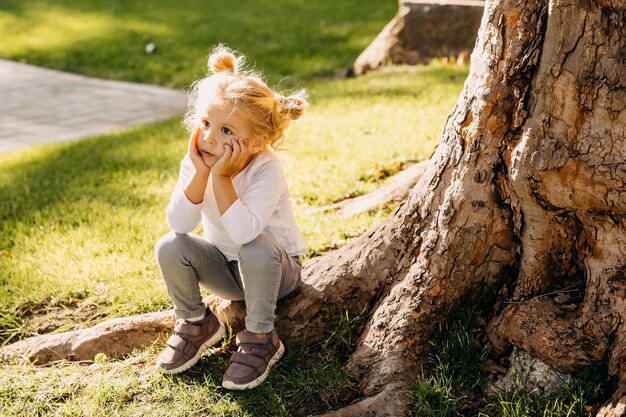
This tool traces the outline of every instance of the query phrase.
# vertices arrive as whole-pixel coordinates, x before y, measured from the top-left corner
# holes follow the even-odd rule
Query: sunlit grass
[[[155,344],[133,354],[124,360],[109,360],[102,356],[90,366],[62,362],[46,367],[39,367],[20,361],[0,364],[0,408],[3,416],[47,415],[64,416],[188,416],[192,415],[215,416],[255,416],[290,417],[317,414],[316,411],[333,408],[361,395],[338,360],[346,340],[354,339],[353,326],[357,318],[343,319],[345,315],[338,312],[337,322],[320,342],[314,345],[288,346],[285,355],[270,372],[268,380],[256,389],[241,392],[224,390],[221,386],[222,376],[228,366],[228,359],[235,346],[227,345],[204,357],[190,371],[177,375],[163,375],[155,369],[154,364],[161,345]]]
[[[337,200],[366,193],[382,184],[371,171],[396,172],[401,162],[426,159],[433,151],[469,68],[433,63],[424,67],[368,75],[355,79],[338,79],[334,76],[346,68],[389,20],[397,8],[396,0],[313,2],[299,0],[220,2],[199,0],[164,2],[7,0],[0,3],[0,57],[96,76],[184,88],[204,73],[209,48],[220,41],[247,54],[250,62],[267,74],[271,84],[280,83],[281,88],[305,87],[310,94],[311,110],[290,128],[282,157],[294,205],[294,211],[312,257],[346,243],[389,215],[395,204],[348,218],[318,209]],[[49,319],[61,330],[83,327],[106,318],[172,308],[152,253],[155,241],[168,231],[164,213],[188,139],[178,118],[125,132],[71,143],[38,146],[0,156],[0,342],[12,342],[37,331],[32,314],[42,317],[59,309],[86,314]],[[218,388],[229,357],[226,350],[201,360],[198,366],[180,376],[166,377],[154,372],[153,366],[158,347],[153,346],[118,362],[105,360],[89,367],[62,363],[43,368],[19,362],[0,364],[0,415],[130,416],[155,415],[284,416],[308,415],[348,403],[359,394],[341,363],[354,340],[358,319],[342,315],[339,324],[319,346],[290,346],[266,383],[252,392],[229,393]],[[148,42],[156,43],[156,52],[148,55],[143,49]]]
[[[24,323],[32,306],[76,297],[101,306],[99,313],[112,316],[145,312],[169,307],[170,303],[156,265],[152,248],[157,239],[168,231],[164,216],[164,210],[177,177],[179,163],[186,149],[187,135],[180,126],[180,119],[173,120],[123,133],[68,144],[45,145],[0,156],[0,297],[2,338],[22,336],[30,332]],[[296,215],[312,255],[342,245],[351,238],[359,235],[390,213],[390,209],[344,218],[333,212],[312,213],[311,209],[340,199],[373,190],[378,184],[366,175],[371,168],[396,166],[398,161],[425,159],[432,151],[446,118],[446,108],[451,108],[461,87],[467,68],[448,67],[435,63],[420,70],[368,75],[357,79],[311,82],[308,87],[312,103],[309,113],[294,124],[284,145],[284,162]]]
[[[251,63],[264,70],[275,83],[287,76],[286,83],[323,74],[332,74],[348,67],[393,15],[397,8],[397,2],[392,0],[315,2],[300,0],[247,0],[230,3],[210,0],[170,1],[133,1],[60,0],[54,2],[43,0],[3,0],[0,5],[0,57],[95,76],[179,87],[186,86],[206,71],[206,57],[210,48],[221,41],[247,54]],[[156,51],[150,55],[144,51],[148,43],[156,44]]]
[[[323,205],[347,196],[354,196],[373,190],[377,185],[362,178],[373,168],[386,168],[398,162],[427,159],[438,142],[449,110],[453,107],[467,73],[467,67],[451,67],[435,63],[416,72],[405,70],[365,76],[353,79],[311,83],[312,111],[292,127],[284,147],[289,151],[290,187],[294,195],[303,197],[310,204]]]

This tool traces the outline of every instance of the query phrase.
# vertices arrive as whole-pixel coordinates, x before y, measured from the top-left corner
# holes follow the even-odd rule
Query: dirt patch
[[[45,302],[31,309],[24,317],[26,319],[25,332],[31,335],[40,335],[58,331],[68,331],[80,328],[88,327],[100,321],[107,316],[104,310],[105,306],[87,302],[79,299],[71,299],[64,303],[55,305]]]

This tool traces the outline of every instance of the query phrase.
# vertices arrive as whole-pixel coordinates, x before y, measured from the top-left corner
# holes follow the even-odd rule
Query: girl
[[[198,361],[202,353],[222,339],[225,329],[215,314],[204,306],[199,289],[200,285],[222,298],[246,301],[245,329],[236,336],[237,351],[230,358],[231,363],[224,376],[222,384],[226,389],[244,389],[256,387],[266,379],[270,368],[283,355],[284,347],[274,328],[276,302],[297,288],[301,281],[301,255],[306,254],[306,247],[293,215],[282,166],[273,151],[291,120],[299,118],[307,105],[305,91],[286,97],[274,92],[256,75],[242,69],[243,58],[220,44],[210,55],[208,62],[211,74],[195,84],[190,95],[188,110],[184,122],[191,134],[187,153],[181,163],[179,178],[167,208],[167,222],[172,231],[159,240],[155,247],[156,257],[177,317],[174,332],[157,361],[157,367],[168,374],[186,371]],[[204,238],[191,233],[201,220]]]

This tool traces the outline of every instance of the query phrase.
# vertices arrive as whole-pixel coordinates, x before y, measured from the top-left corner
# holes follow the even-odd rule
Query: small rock
[[[511,391],[521,386],[529,392],[534,390],[538,391],[540,395],[549,395],[553,394],[566,384],[575,381],[572,375],[559,372],[543,362],[520,349],[515,348],[510,356],[511,366],[504,376],[495,380],[488,385],[488,395],[495,396],[500,392],[504,392]]]

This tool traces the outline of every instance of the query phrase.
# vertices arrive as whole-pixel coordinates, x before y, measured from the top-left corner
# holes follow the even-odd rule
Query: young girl
[[[159,240],[155,247],[156,257],[177,317],[174,332],[157,361],[157,367],[168,374],[186,371],[198,361],[203,352],[220,341],[225,333],[224,326],[212,311],[203,305],[199,285],[222,298],[245,301],[247,313],[244,330],[236,335],[237,351],[233,353],[222,383],[226,389],[244,389],[256,387],[266,379],[270,368],[283,355],[284,347],[274,328],[276,302],[297,288],[301,281],[301,255],[306,254],[306,247],[293,215],[286,182],[280,162],[273,153],[275,144],[282,138],[290,120],[299,118],[308,104],[304,90],[287,98],[273,91],[256,75],[242,69],[243,58],[220,45],[210,54],[208,62],[211,74],[194,85],[184,122],[191,133],[187,153],[181,163],[179,178],[167,208],[167,222],[172,231]],[[202,220],[203,237],[191,233]]]

